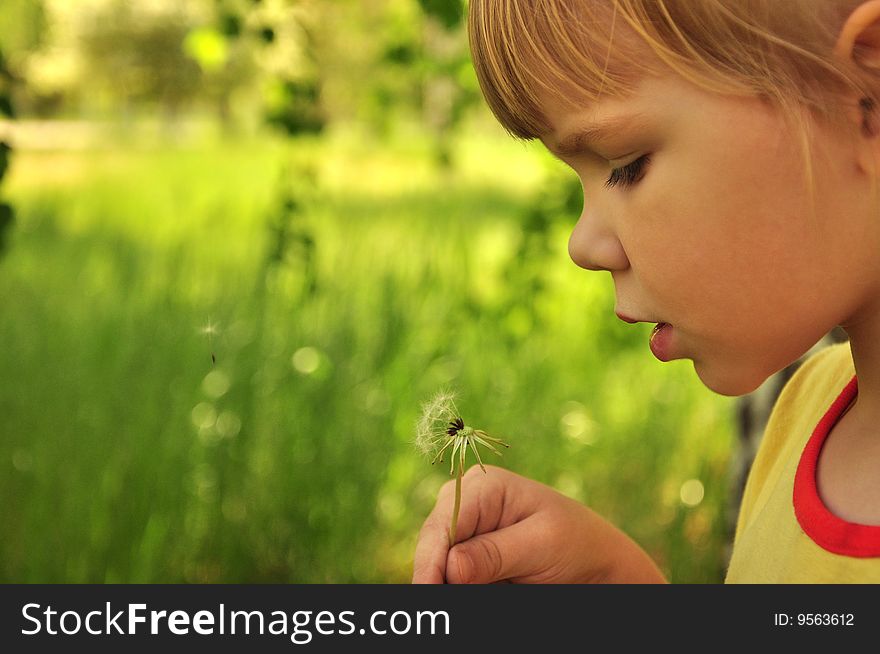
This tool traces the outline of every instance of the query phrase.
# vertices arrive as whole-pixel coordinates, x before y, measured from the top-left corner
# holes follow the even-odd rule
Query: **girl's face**
[[[643,80],[633,97],[572,104],[547,95],[542,107],[552,129],[540,138],[578,173],[584,190],[584,208],[569,241],[570,256],[581,268],[610,271],[615,286],[618,312],[645,322],[667,322],[673,326],[671,356],[691,360],[705,386],[722,395],[738,396],[755,390],[764,380],[800,357],[835,325],[862,320],[880,281],[880,221],[874,219],[869,176],[862,164],[861,145],[816,125],[812,159],[816,191],[816,216],[813,220],[798,143],[777,112],[763,99],[716,95],[673,75]],[[609,135],[576,145],[571,138],[595,122],[621,120]]]

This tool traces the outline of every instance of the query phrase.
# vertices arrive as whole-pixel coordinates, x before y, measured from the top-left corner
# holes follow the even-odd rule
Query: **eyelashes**
[[[628,187],[640,181],[644,174],[646,167],[650,161],[650,155],[644,155],[627,165],[617,169],[613,169],[609,178],[605,184],[606,189],[619,185],[624,188]]]

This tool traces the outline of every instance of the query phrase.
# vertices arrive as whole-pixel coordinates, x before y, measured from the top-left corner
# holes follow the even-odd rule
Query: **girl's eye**
[[[610,188],[619,184],[623,187],[628,187],[640,181],[644,174],[645,168],[650,161],[650,155],[643,155],[643,156],[627,165],[617,169],[613,169],[609,178],[605,184],[605,188]]]

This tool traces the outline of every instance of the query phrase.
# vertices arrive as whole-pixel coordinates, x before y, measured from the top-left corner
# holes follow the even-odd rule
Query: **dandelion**
[[[481,469],[486,472],[476,445],[481,445],[501,457],[501,453],[496,446],[510,447],[502,440],[489,436],[485,431],[466,426],[455,404],[455,392],[444,390],[439,392],[422,406],[422,413],[416,425],[415,445],[424,454],[431,457],[431,464],[443,463],[444,457],[448,455],[450,460],[450,476],[455,476],[456,480],[454,505],[449,537],[450,548],[454,545],[461,498],[461,483],[468,447],[472,451]]]

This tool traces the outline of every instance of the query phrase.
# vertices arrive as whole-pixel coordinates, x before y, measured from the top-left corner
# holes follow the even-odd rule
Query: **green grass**
[[[661,365],[647,350],[648,325],[628,326],[616,320],[610,279],[575,268],[565,252],[573,216],[561,217],[550,227],[547,254],[518,256],[523,217],[547,183],[548,163],[532,149],[494,138],[463,140],[456,151],[460,169],[437,172],[423,142],[373,143],[333,136],[287,144],[269,139],[179,147],[17,153],[5,193],[19,210],[9,249],[0,261],[0,414],[0,505],[4,506],[0,582],[408,582],[417,532],[446,476],[422,460],[409,443],[421,402],[444,384],[459,389],[464,419],[512,443],[501,464],[586,502],[636,538],[678,583],[722,580],[727,467],[733,432],[731,399],[715,396],[700,384],[688,360]],[[294,241],[276,258],[276,226],[284,215],[315,240],[312,257]],[[693,508],[680,500],[680,488],[689,478],[701,481],[706,496]],[[283,197],[295,198],[299,207],[285,215]]]

